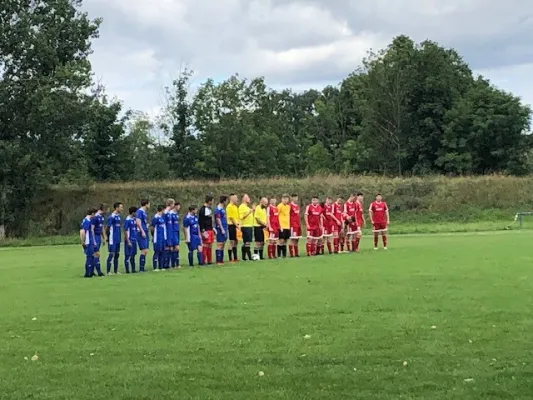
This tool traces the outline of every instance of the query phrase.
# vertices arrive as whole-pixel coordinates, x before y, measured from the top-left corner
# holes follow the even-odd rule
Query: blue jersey
[[[186,229],[188,233],[189,239],[194,239],[192,238],[200,237],[200,232],[198,220],[198,216],[189,214],[184,218],[183,223],[183,225],[185,229]]]
[[[109,245],[115,245],[121,243],[121,218],[120,214],[116,213],[112,213],[108,218],[107,223],[108,228],[109,226]]]
[[[88,246],[91,245],[95,245],[95,241],[94,234],[92,226],[92,222],[91,218],[87,217],[85,217],[82,221],[81,225],[81,229],[84,230],[85,234],[85,239],[84,244]]]
[[[150,224],[154,227],[153,242],[154,244],[159,243],[164,243],[167,239],[166,224],[165,217],[162,215],[158,215],[156,214],[152,219],[152,224]]]
[[[95,216],[92,219],[92,223],[94,227],[94,234],[97,238],[101,237],[104,225],[105,219],[103,214],[99,212],[97,212]]]
[[[228,228],[226,213],[225,207],[218,205],[215,211],[215,215],[216,227],[217,229],[221,225],[225,232],[227,232]]]
[[[137,239],[137,229],[136,220],[134,217],[128,216],[125,221],[124,226],[124,230],[129,236],[129,240],[131,243],[135,243]]]
[[[136,213],[136,218],[141,221],[141,226],[147,236],[148,234],[148,218],[147,214],[145,210],[141,208],[139,208]]]

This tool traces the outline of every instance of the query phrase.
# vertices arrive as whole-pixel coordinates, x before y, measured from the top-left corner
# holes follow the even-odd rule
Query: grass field
[[[533,254],[531,248],[532,234],[528,231],[470,235],[391,236],[389,251],[370,251],[370,238],[365,238],[361,254],[249,263],[225,267],[83,279],[82,256],[79,246],[64,246],[0,249],[0,324],[0,399],[233,399],[532,399],[533,391]],[[31,362],[34,353],[40,358]]]

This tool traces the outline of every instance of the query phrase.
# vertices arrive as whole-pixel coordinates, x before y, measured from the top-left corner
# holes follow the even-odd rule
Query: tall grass
[[[533,177],[486,176],[450,178],[440,176],[404,178],[393,178],[373,176],[343,176],[330,175],[302,178],[276,178],[260,179],[208,181],[198,180],[190,181],[132,182],[95,184],[89,187],[54,187],[42,193],[33,208],[31,231],[34,236],[53,235],[70,235],[79,229],[79,224],[88,207],[104,203],[109,209],[115,201],[122,201],[126,207],[139,204],[140,199],[148,198],[153,206],[163,203],[165,198],[173,197],[185,207],[191,204],[202,204],[206,194],[218,195],[234,193],[241,195],[246,192],[254,199],[264,196],[299,193],[301,204],[305,204],[314,196],[346,196],[350,193],[360,191],[365,192],[365,203],[369,203],[377,192],[382,192],[390,207],[392,220],[413,226],[418,224],[471,223],[482,221],[511,220],[516,211],[533,209],[530,200],[533,196]]]

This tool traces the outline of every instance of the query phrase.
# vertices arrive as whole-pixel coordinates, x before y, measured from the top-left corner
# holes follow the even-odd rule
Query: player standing
[[[334,246],[337,253],[339,252],[344,253],[345,237],[344,211],[344,201],[342,197],[338,197],[334,204],[334,214],[336,218],[340,223],[338,230],[338,237],[336,241],[334,237]]]
[[[342,223],[340,219],[337,219],[336,212],[336,205],[330,197],[327,197],[325,203],[325,208],[324,213],[325,217],[324,236],[326,241],[329,255],[333,253],[333,252],[338,253],[338,244],[339,226],[342,226]]]
[[[291,231],[290,236],[289,252],[291,257],[299,257],[299,240],[302,235],[301,223],[300,208],[298,204],[298,194],[291,194],[290,213],[290,227]]]
[[[166,208],[163,213],[163,216],[165,220],[167,236],[167,243],[165,243],[165,249],[163,253],[163,262],[162,269],[170,269],[171,247],[172,247],[170,243],[172,227],[172,220],[171,222],[172,217],[170,213],[175,207],[175,200],[170,198],[165,201]]]
[[[122,203],[118,202],[113,205],[113,211],[108,218],[107,225],[109,232],[108,252],[109,252],[107,260],[107,274],[110,275],[114,274],[118,274],[118,268],[120,251],[121,235],[121,230],[122,226],[120,213],[123,211],[124,207]],[[113,273],[111,273],[111,265],[113,262]]]
[[[277,248],[280,231],[279,209],[280,208],[276,207],[277,199],[273,197],[270,200],[270,204],[267,210],[267,223],[269,234],[268,257],[270,259],[276,259],[276,248]],[[281,254],[278,250],[278,256]]]
[[[213,196],[207,195],[205,198],[205,203],[200,209],[198,218],[201,232],[202,236],[202,245],[204,257],[204,263],[208,265],[212,265],[212,245],[215,239],[214,235],[213,224],[213,211],[212,213]]]
[[[251,248],[250,248],[253,237],[254,216],[253,215],[254,209],[249,206],[250,201],[250,197],[245,193],[242,198],[242,202],[239,208],[239,219],[241,223],[242,238],[243,242],[242,251],[242,260],[247,260],[245,259],[251,260]]]
[[[216,251],[216,261],[217,265],[224,265],[224,251],[225,243],[228,237],[228,223],[226,215],[226,205],[228,197],[226,196],[220,196],[219,200],[219,204],[215,210],[216,232],[216,240],[217,244]]]
[[[145,272],[146,257],[148,252],[149,244],[148,216],[148,211],[150,208],[150,202],[147,200],[141,200],[141,207],[137,210],[136,215],[136,220],[138,232],[139,234],[137,240],[139,249],[141,253],[139,263],[139,272]]]
[[[260,255],[259,256],[262,261],[264,258],[264,253],[265,235],[264,230],[268,229],[267,220],[267,215],[268,199],[264,197],[260,199],[260,203],[254,210],[254,239],[255,241],[254,254]],[[268,251],[270,255],[270,248]]]
[[[185,241],[188,246],[188,256],[189,266],[192,267],[194,266],[194,251],[197,251],[197,257],[199,266],[204,265],[203,251],[202,246],[202,239],[200,233],[199,223],[197,213],[197,207],[192,204],[189,208],[189,212],[187,216],[183,219],[183,226],[185,234]]]
[[[125,220],[124,227],[124,234],[125,240],[124,244],[125,254],[124,262],[126,274],[130,274],[130,264],[131,266],[131,272],[136,273],[135,257],[137,250],[137,230],[136,217],[137,207],[129,207],[128,213],[129,213]]]
[[[289,204],[290,198],[288,194],[283,194],[282,196],[281,203],[277,206],[279,214],[279,223],[280,227],[279,238],[277,247],[278,257],[287,258],[287,242],[290,238],[290,216],[291,208]]]
[[[346,228],[346,245],[347,251],[350,251],[350,245],[351,247],[351,251],[355,251],[355,236],[357,232],[356,213],[357,205],[355,201],[356,197],[355,194],[351,194],[348,200],[344,206],[344,213]]]
[[[97,209],[91,208],[87,212],[86,217],[82,221],[80,229],[80,239],[84,252],[86,258],[85,263],[85,278],[92,278],[95,266],[94,261],[94,255],[96,244],[92,222]],[[99,276],[103,276],[100,270],[99,272]]]
[[[93,230],[95,238],[96,245],[94,251],[94,268],[93,273],[94,275],[94,270],[101,271],[100,255],[100,251],[102,244],[105,245],[107,241],[106,231],[104,228],[104,224],[105,220],[104,215],[104,205],[101,203],[95,215],[92,219]]]
[[[371,203],[369,210],[369,216],[372,226],[373,224],[374,242],[374,250],[378,250],[378,240],[380,234],[382,236],[383,246],[386,251],[387,247],[387,229],[390,223],[389,209],[386,203],[382,201],[382,195],[378,193],[375,201]]]
[[[165,249],[167,245],[167,238],[166,223],[164,215],[165,206],[159,205],[157,208],[157,212],[152,219],[151,224],[153,243],[154,252],[153,257],[153,270],[157,272],[164,268],[164,255]]]
[[[363,229],[366,223],[363,210],[364,210],[363,201],[364,197],[362,192],[358,192],[356,202],[357,207],[356,210],[356,214],[357,232],[355,236],[355,251],[359,253],[359,247]]]
[[[311,204],[306,207],[305,218],[307,233],[307,242],[306,247],[308,256],[315,255],[317,254],[317,245],[318,239],[322,236],[323,228],[322,216],[323,214],[322,208],[320,206],[319,201],[317,196],[313,196]]]
[[[176,268],[180,269],[179,254],[180,235],[179,218],[179,214],[180,204],[176,202],[172,199],[167,200],[167,206],[170,202],[171,208],[165,216],[166,221],[167,239],[167,246],[169,253],[169,261],[167,261],[167,267]]]
[[[228,235],[230,243],[229,244],[228,255],[230,263],[236,262],[238,261],[237,248],[238,250],[237,244],[238,245],[237,231],[240,227],[239,211],[237,206],[238,200],[237,196],[234,194],[230,194],[228,207],[227,205],[226,210],[226,214],[228,221]]]

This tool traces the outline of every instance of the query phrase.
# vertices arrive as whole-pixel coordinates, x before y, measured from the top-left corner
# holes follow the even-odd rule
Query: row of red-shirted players
[[[363,193],[359,192],[351,195],[345,203],[341,197],[334,200],[328,196],[322,204],[318,197],[314,196],[311,203],[306,207],[304,216],[307,233],[306,251],[308,256],[324,254],[326,245],[330,254],[345,252],[358,252],[363,229],[367,223],[364,216]],[[390,222],[389,210],[380,193],[378,193],[368,209],[369,217],[374,238],[374,250],[378,249],[379,236],[382,236],[383,246],[387,250],[387,229]],[[293,200],[290,204],[290,231],[289,251],[291,256],[298,256],[298,241],[302,236],[300,220],[300,208]],[[269,238],[270,246],[274,247],[278,237],[275,233],[279,230],[278,213],[277,207],[268,207],[268,226],[271,233]],[[275,251],[269,251],[269,258],[275,258]]]

